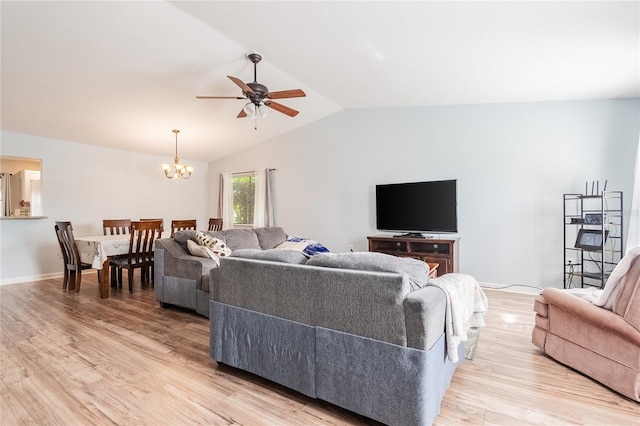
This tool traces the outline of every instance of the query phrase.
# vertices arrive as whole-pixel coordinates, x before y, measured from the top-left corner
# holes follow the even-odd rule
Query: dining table
[[[99,290],[100,298],[108,298],[110,278],[109,269],[109,257],[114,256],[128,254],[130,242],[131,234],[118,234],[114,235],[78,236],[75,239],[81,261],[92,265],[92,267],[101,271],[100,275]],[[170,237],[170,232],[166,231],[161,233],[160,238],[166,238]]]

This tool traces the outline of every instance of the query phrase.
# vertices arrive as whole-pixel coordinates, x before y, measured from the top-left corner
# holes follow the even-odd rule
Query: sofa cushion
[[[612,311],[617,314],[623,316],[627,313],[632,297],[637,292],[640,301],[640,292],[635,291],[640,284],[640,256],[636,256],[630,263],[626,272],[620,279],[620,289],[616,299],[614,302]]]
[[[204,234],[211,236],[220,240],[226,241],[224,231],[203,231]]]
[[[272,249],[285,241],[287,237],[282,227],[267,227],[265,228],[254,228],[253,230],[257,236],[259,243],[260,247],[264,250]]]
[[[232,251],[239,249],[245,249],[249,248],[256,249],[261,249],[261,247],[256,233],[251,229],[230,229],[221,232],[224,234],[224,239],[228,246]]]
[[[399,257],[375,252],[355,252],[353,253],[320,253],[312,257],[307,262],[308,265],[312,265],[325,267],[347,269],[407,274],[409,278],[409,283],[413,291],[427,285],[429,280],[429,267],[427,263],[416,259]]]
[[[624,278],[625,282],[623,287],[614,305],[614,311],[620,315],[631,325],[637,330],[640,331],[640,257],[637,257]]]
[[[636,286],[628,307],[627,311],[624,318],[627,322],[637,330],[640,331],[640,279]]]
[[[285,250],[271,249],[267,250],[247,249],[239,249],[232,253],[231,257],[238,257],[261,260],[271,261],[294,264],[305,264],[309,257],[300,251],[292,250]]]

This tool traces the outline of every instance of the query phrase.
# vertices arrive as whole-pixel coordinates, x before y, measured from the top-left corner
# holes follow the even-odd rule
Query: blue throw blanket
[[[309,239],[294,235],[287,237],[287,241],[292,242],[303,242],[308,243],[303,251],[310,256],[316,255],[314,254],[328,252],[330,251],[327,248],[317,241]]]

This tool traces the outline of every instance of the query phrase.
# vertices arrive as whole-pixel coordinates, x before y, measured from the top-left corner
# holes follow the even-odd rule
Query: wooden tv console
[[[459,253],[458,255],[459,238],[445,239],[410,237],[376,236],[368,236],[369,252],[378,252],[403,257],[412,257],[428,263],[436,263],[439,265],[437,269],[437,276],[459,271],[458,264]]]

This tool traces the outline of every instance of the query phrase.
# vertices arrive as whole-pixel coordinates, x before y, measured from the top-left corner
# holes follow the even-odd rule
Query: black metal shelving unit
[[[599,195],[563,194],[564,240],[564,288],[581,287],[594,287],[603,288],[606,281],[613,269],[621,259],[624,252],[623,247],[623,193],[619,191],[603,191]],[[588,238],[592,238],[590,247],[578,247],[577,240],[581,231]]]

